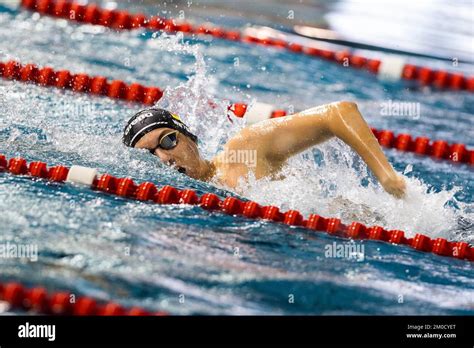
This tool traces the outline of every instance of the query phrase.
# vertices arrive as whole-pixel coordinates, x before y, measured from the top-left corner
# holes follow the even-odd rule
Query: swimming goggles
[[[177,131],[172,131],[162,136],[158,145],[155,149],[150,149],[150,151],[153,155],[158,147],[164,150],[170,150],[176,147],[178,143],[178,141],[177,136],[179,132]]]

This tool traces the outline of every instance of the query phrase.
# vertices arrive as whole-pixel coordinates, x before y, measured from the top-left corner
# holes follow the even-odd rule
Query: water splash
[[[313,213],[331,217],[337,217],[346,223],[357,221],[370,225],[378,225],[391,229],[401,229],[406,231],[409,237],[417,233],[423,233],[433,237],[454,238],[464,240],[472,233],[461,236],[457,235],[458,221],[461,216],[471,216],[465,209],[466,205],[458,204],[461,209],[456,209],[449,203],[456,202],[455,195],[462,188],[455,188],[436,192],[421,179],[405,177],[407,184],[407,196],[403,199],[399,200],[386,193],[369,172],[367,168],[353,151],[342,142],[333,140],[290,160],[283,170],[284,178],[279,181],[272,181],[266,178],[258,180],[251,176],[249,182],[242,182],[239,188],[244,192],[244,196],[265,205],[278,205],[282,210],[295,209],[306,215]],[[318,155],[322,157],[322,161],[314,161]]]
[[[200,150],[204,156],[208,158],[215,155],[220,147],[242,127],[243,121],[234,117],[231,122],[227,116],[228,100],[216,100],[215,95],[218,82],[209,74],[205,59],[198,45],[191,45],[183,41],[182,34],[169,36],[164,34],[149,41],[149,45],[172,52],[174,54],[191,54],[194,58],[194,71],[189,77],[187,82],[173,88],[167,88],[157,105],[180,115],[183,120],[197,135],[200,139]]]

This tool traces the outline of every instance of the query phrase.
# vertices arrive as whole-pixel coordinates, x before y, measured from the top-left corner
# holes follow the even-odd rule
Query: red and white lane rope
[[[261,45],[288,50],[292,52],[325,59],[347,67],[362,69],[374,73],[383,79],[394,80],[405,80],[418,81],[421,85],[430,86],[441,89],[474,91],[474,76],[466,76],[462,74],[408,64],[401,58],[391,57],[380,59],[372,59],[352,54],[346,50],[338,51],[318,48],[318,46],[305,46],[272,37],[264,32],[248,29],[243,32],[205,25],[193,25],[187,22],[155,16],[149,18],[142,14],[132,14],[122,10],[111,10],[103,9],[94,4],[83,5],[77,2],[66,0],[21,0],[21,6],[25,8],[42,14],[83,23],[106,26],[113,29],[126,30],[141,28],[152,30],[160,30],[168,32],[179,32],[198,35],[210,35],[216,38]]]
[[[147,87],[137,83],[127,84],[120,80],[109,81],[104,76],[92,76],[82,73],[74,74],[67,70],[54,70],[49,67],[40,68],[34,64],[23,65],[15,61],[0,62],[0,77],[11,80],[15,80],[45,86],[75,91],[89,94],[151,105],[155,104],[163,96],[163,90],[157,87]],[[443,160],[474,165],[474,150],[468,149],[465,144],[455,143],[451,144],[443,140],[431,140],[427,137],[414,137],[406,133],[396,134],[392,131],[372,129],[380,144],[385,147],[392,148],[405,152],[410,152]],[[287,115],[286,111],[269,104],[258,102],[249,107],[245,104],[235,103],[229,106],[229,110],[237,117],[246,117],[249,124],[263,120]]]
[[[84,296],[76,296],[71,293],[66,291],[54,292],[49,292],[43,287],[36,287],[28,288],[19,283],[15,282],[4,283],[0,282],[0,301],[6,301],[12,309],[19,310],[46,315],[89,316],[151,316],[149,315],[163,316],[170,315],[166,312],[151,312],[138,307],[133,307],[128,309],[114,302],[104,302],[98,301],[93,298]]]
[[[36,84],[42,86],[54,87],[62,89],[69,89],[76,92],[81,92],[94,95],[105,96],[115,99],[119,99],[151,105],[155,104],[163,96],[163,91],[156,87],[146,87],[138,83],[127,84],[120,80],[108,81],[104,76],[92,76],[85,74],[73,74],[66,70],[60,70],[56,71],[49,67],[38,68],[38,66],[33,64],[22,65],[21,63],[14,61],[0,62],[0,76],[6,79],[14,80]]]
[[[165,186],[158,189],[152,182],[144,182],[138,185],[130,178],[117,178],[108,174],[99,175],[96,169],[78,166],[66,167],[61,165],[49,167],[44,162],[32,162],[28,164],[24,158],[12,158],[8,160],[5,156],[0,155],[0,170],[16,175],[24,175],[59,182],[70,182],[87,186],[93,189],[122,197],[159,204],[184,204],[197,205],[204,209],[212,211],[219,211],[226,214],[246,217],[253,219],[264,219],[289,225],[302,227],[315,231],[324,231],[331,235],[341,237],[356,239],[368,239],[408,246],[419,251],[428,252],[444,256],[474,261],[474,247],[465,242],[452,242],[442,238],[432,239],[424,234],[417,234],[412,238],[406,238],[404,232],[400,230],[387,230],[379,226],[366,226],[358,222],[353,222],[348,225],[343,224],[339,218],[326,218],[316,214],[310,214],[306,220],[301,213],[296,210],[290,210],[282,213],[277,206],[262,206],[253,201],[244,202],[234,197],[228,197],[223,200],[213,193],[206,193],[199,197],[195,191],[189,189],[179,190],[171,186]]]

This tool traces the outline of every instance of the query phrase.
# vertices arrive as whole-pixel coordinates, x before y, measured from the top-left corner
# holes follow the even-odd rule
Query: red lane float
[[[22,65],[21,63],[14,61],[8,61],[6,62],[0,62],[0,76],[6,79],[37,84],[43,86],[60,88],[88,94],[102,96],[150,105],[154,105],[162,96],[163,92],[160,88],[143,86],[137,83],[127,84],[121,80],[108,81],[105,77],[99,76],[90,76],[83,73],[73,74],[66,70],[62,70],[56,71],[49,67],[39,68],[33,64]]]
[[[137,184],[130,178],[116,178],[108,174],[96,175],[92,179],[89,174],[96,171],[90,168],[74,166],[70,168],[58,165],[50,168],[44,162],[32,162],[28,165],[24,158],[12,158],[8,160],[5,156],[0,155],[0,172],[7,172],[17,175],[24,175],[41,178],[57,182],[65,182],[88,183],[91,188],[100,191],[126,198],[160,204],[184,204],[197,205],[204,209],[212,211],[218,211],[235,216],[242,216],[253,219],[263,219],[278,222],[292,226],[304,227],[315,231],[324,231],[331,235],[345,238],[360,239],[368,239],[409,246],[419,251],[430,252],[438,255],[474,261],[474,247],[464,242],[452,242],[442,238],[433,239],[422,234],[417,234],[412,238],[406,238],[404,232],[400,230],[388,230],[378,226],[366,226],[356,221],[346,226],[337,218],[326,218],[316,214],[311,214],[306,220],[300,212],[293,210],[282,212],[275,206],[261,206],[255,202],[245,202],[233,197],[228,197],[223,200],[213,193],[206,193],[199,197],[194,190],[180,190],[168,185],[158,189],[151,181]],[[88,173],[86,179],[79,177]]]
[[[155,87],[146,87],[137,83],[127,84],[119,80],[109,82],[104,76],[91,76],[83,73],[73,74],[65,69],[56,71],[49,67],[39,68],[33,64],[24,65],[15,61],[9,61],[0,63],[0,77],[7,79],[62,89],[67,89],[78,92],[118,99],[149,105],[154,105],[163,95],[162,89]],[[408,134],[395,135],[391,130],[379,130],[372,128],[373,132],[382,146],[406,152],[411,152],[421,155],[430,156],[435,158],[474,165],[474,150],[468,150],[464,144],[450,144],[443,140],[433,141],[425,137],[418,137],[413,140],[412,136]],[[247,104],[239,103],[234,103],[227,108],[237,117],[245,117],[254,122],[265,119],[287,116],[287,112],[282,109],[276,109],[271,104],[257,103],[265,107],[249,108]]]
[[[426,67],[417,66],[396,61],[393,57],[386,59],[372,59],[359,56],[346,51],[335,51],[306,46],[265,36],[261,33],[253,33],[249,31],[242,33],[217,27],[210,27],[206,25],[198,25],[194,26],[184,21],[178,22],[173,19],[169,19],[156,16],[148,18],[142,14],[131,14],[125,11],[103,9],[94,4],[82,5],[74,1],[56,0],[21,0],[21,6],[29,10],[38,12],[42,14],[78,22],[104,26],[119,30],[127,30],[141,28],[152,30],[160,30],[173,33],[178,32],[199,35],[208,35],[218,38],[283,49],[296,53],[324,59],[348,67],[365,70],[378,75],[383,78],[387,76],[391,79],[402,79],[416,81],[423,86],[430,86],[441,89],[474,91],[474,77],[440,70],[436,70]]]
[[[102,303],[90,297],[74,296],[74,301],[71,301],[72,294],[68,292],[48,292],[44,287],[38,287],[28,288],[17,282],[0,283],[0,301],[6,301],[14,310],[22,310],[39,314],[48,315],[89,316],[149,316],[153,315],[160,316],[170,315],[164,311],[154,312],[148,311],[138,307],[126,308],[115,302],[108,302]]]

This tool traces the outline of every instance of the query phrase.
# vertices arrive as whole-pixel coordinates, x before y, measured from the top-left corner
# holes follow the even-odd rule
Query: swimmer
[[[406,187],[404,179],[396,173],[384,154],[377,140],[358,109],[357,105],[352,102],[342,101],[312,108],[289,116],[265,120],[244,128],[226,143],[222,151],[210,160],[203,159],[198,151],[197,138],[181,120],[178,116],[163,109],[153,108],[142,110],[132,117],[124,129],[123,141],[126,146],[142,149],[147,149],[164,163],[193,178],[204,181],[215,181],[230,188],[236,188],[241,179],[246,179],[249,173],[253,173],[257,179],[265,177],[277,179],[281,170],[289,158],[303,151],[335,137],[339,138],[351,147],[364,161],[386,191],[396,197],[401,198],[405,195]],[[255,153],[255,159],[249,162],[250,155],[241,161],[236,154]]]

